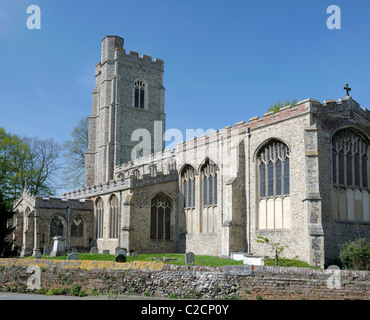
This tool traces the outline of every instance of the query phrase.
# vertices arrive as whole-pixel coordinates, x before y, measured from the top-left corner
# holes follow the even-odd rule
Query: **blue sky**
[[[100,61],[101,41],[105,35],[118,35],[126,40],[123,48],[165,60],[164,85],[166,89],[167,128],[188,129],[218,129],[258,115],[262,116],[276,100],[313,98],[318,100],[337,99],[345,96],[344,85],[348,82],[352,88],[351,96],[364,107],[370,108],[370,1],[308,0],[227,0],[145,0],[135,1],[113,0],[98,1],[94,0],[31,0],[1,0],[0,5],[0,124],[9,132],[23,136],[50,138],[62,142],[70,138],[70,134],[81,118],[90,114],[95,65]],[[25,26],[28,16],[26,12],[28,5],[38,5],[41,10],[41,30],[30,30]],[[341,8],[341,30],[328,30],[326,23],[329,16],[325,10],[333,3]]]

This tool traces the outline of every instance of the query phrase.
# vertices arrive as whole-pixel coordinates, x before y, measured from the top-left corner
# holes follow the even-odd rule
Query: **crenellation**
[[[257,116],[250,118],[248,121],[248,123],[255,121],[257,121],[259,118],[259,116]]]
[[[263,118],[266,118],[271,116],[275,114],[274,113],[273,111],[268,111],[270,112],[265,112],[267,113],[263,114]]]
[[[152,56],[144,54],[140,56],[138,52],[130,50],[128,54],[127,54],[125,49],[121,48],[115,48],[116,56],[115,55],[115,60],[122,61],[126,61],[132,64],[132,66],[133,66],[138,63],[143,65],[144,66],[149,67],[153,67],[159,71],[163,71],[164,62],[163,60],[158,58],[152,59]]]
[[[142,54],[142,59],[144,59],[152,61],[152,57],[148,55]]]

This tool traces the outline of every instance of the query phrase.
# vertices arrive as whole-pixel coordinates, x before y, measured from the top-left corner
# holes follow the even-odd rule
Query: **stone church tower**
[[[162,137],[165,129],[164,94],[163,80],[164,62],[160,59],[152,60],[151,56],[143,55],[140,58],[137,52],[130,51],[128,55],[123,48],[124,39],[116,36],[106,36],[102,41],[101,61],[96,65],[96,85],[93,92],[92,103],[92,112],[89,118],[89,131],[88,148],[85,159],[85,186],[90,186],[108,182],[114,178],[114,168],[137,158],[161,151],[163,151],[164,145]]]

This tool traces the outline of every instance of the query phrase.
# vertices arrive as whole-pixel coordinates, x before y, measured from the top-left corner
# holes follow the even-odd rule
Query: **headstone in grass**
[[[133,251],[132,256],[134,258],[138,256],[138,253],[134,252]]]
[[[185,254],[185,261],[186,265],[189,265],[194,264],[195,261],[194,254],[193,252],[189,252]]]
[[[67,260],[79,260],[79,257],[77,252],[73,252],[67,256]]]
[[[41,252],[38,250],[37,250],[35,255],[35,259],[41,259]]]
[[[109,255],[110,253],[110,251],[108,250],[102,250],[102,254],[105,255]]]
[[[44,246],[43,250],[43,254],[46,255],[50,255],[50,254],[52,251],[52,246]]]
[[[122,248],[116,248],[115,261],[118,262],[126,262],[127,250],[128,249]]]
[[[90,250],[90,254],[98,254],[99,252],[97,247],[92,247]]]
[[[126,248],[116,247],[115,250],[115,254],[117,257],[117,253],[120,251],[123,251],[126,257],[127,255],[127,249]]]
[[[54,257],[64,255],[66,250],[65,249],[65,238],[60,236],[57,236],[53,238],[54,242],[52,252],[50,253],[50,257]]]

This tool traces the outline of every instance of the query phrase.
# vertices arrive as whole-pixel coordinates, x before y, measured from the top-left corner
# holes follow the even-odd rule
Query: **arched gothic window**
[[[65,222],[64,218],[59,215],[55,215],[52,219],[50,223],[50,237],[63,236],[64,232],[64,226]]]
[[[195,169],[190,165],[186,165],[183,169],[181,173],[181,186],[183,197],[184,209],[184,213],[182,217],[181,226],[181,230],[190,233],[194,231],[193,225],[195,221],[195,216],[194,218],[195,210],[195,194],[196,194],[195,190],[196,186],[195,179]]]
[[[97,202],[96,200],[96,212],[95,216],[96,220],[96,238],[103,238],[103,231],[104,213],[104,206],[103,201],[101,198],[98,198]]]
[[[284,229],[290,227],[290,152],[288,146],[282,142],[277,140],[271,140],[261,149],[257,155],[258,175],[258,187],[259,195],[258,200],[259,204],[258,221],[258,225],[259,229]]]
[[[285,144],[279,141],[272,141],[259,152],[258,158],[259,168],[260,198],[264,198],[285,195],[289,195],[290,191],[290,176],[289,171],[290,167],[289,150]]]
[[[71,226],[71,237],[76,237],[80,238],[83,237],[83,232],[84,224],[83,220],[80,216],[76,216],[72,219]]]
[[[218,215],[217,202],[217,168],[216,164],[211,161],[208,158],[202,166],[201,165],[200,173],[202,196],[202,203],[203,205],[201,209],[201,224],[200,228],[201,232],[213,233],[217,231],[217,219]]]
[[[368,146],[365,140],[361,136],[351,129],[343,129],[334,134],[332,142],[332,161],[333,165],[332,170],[333,183],[337,185],[343,185],[361,187],[368,187],[368,175],[367,168],[368,154],[367,156]]]
[[[144,81],[140,79],[139,79],[135,81],[134,96],[134,105],[135,107],[144,109],[145,105],[145,97],[146,85]]]
[[[182,171],[181,179],[182,183],[182,187],[184,198],[184,208],[194,208],[195,206],[195,172],[193,167],[189,165],[187,165]]]
[[[150,224],[150,240],[171,240],[171,218],[172,202],[166,195],[161,194],[154,197],[151,201]]]
[[[203,187],[203,206],[206,206],[217,205],[217,169],[216,165],[207,160],[205,164],[202,166],[201,171],[201,176]]]
[[[118,231],[119,217],[118,210],[119,212],[118,202],[118,198],[114,195],[110,198],[109,205],[110,214],[109,219],[109,238],[118,238]]]
[[[369,163],[368,158],[369,154],[369,145],[366,139],[361,134],[350,128],[346,128],[336,132],[333,136],[332,141],[332,170],[333,192],[333,200],[332,213],[334,219],[354,221],[370,221],[370,210],[369,205],[370,201],[369,178]]]

